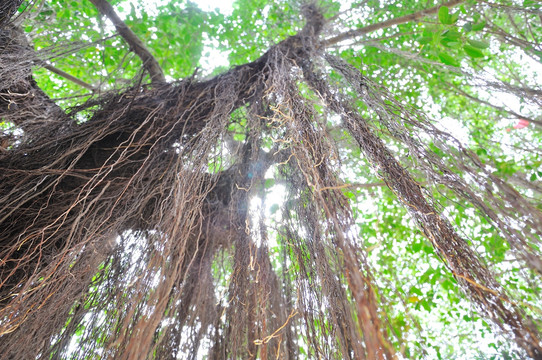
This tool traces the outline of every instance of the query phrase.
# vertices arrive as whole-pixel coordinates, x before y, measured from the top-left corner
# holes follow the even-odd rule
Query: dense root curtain
[[[215,359],[235,358],[292,359],[303,357],[347,359],[393,359],[398,345],[382,313],[386,300],[381,298],[348,202],[343,193],[335,141],[326,129],[328,117],[338,113],[344,127],[391,190],[397,195],[480,312],[493,320],[503,333],[510,333],[524,353],[534,358],[541,357],[540,336],[520,309],[503,290],[475,251],[457,233],[429,196],[400,163],[355,106],[321,74],[335,70],[381,120],[386,135],[401,140],[417,158],[430,181],[443,182],[478,207],[502,233],[529,267],[540,272],[536,250],[542,219],[529,202],[520,199],[514,213],[499,205],[508,200],[506,191],[483,202],[479,191],[459,178],[443,181],[453,175],[409,132],[436,131],[426,119],[394,102],[379,100],[387,95],[345,62],[322,53],[318,38],[325,21],[315,7],[305,7],[306,25],[301,32],[276,45],[258,59],[207,81],[188,79],[170,84],[155,82],[152,87],[139,86],[89,102],[67,115],[42,93],[29,75],[33,54],[29,49],[20,60],[13,57],[24,41],[2,41],[1,61],[14,61],[17,75],[0,85],[18,100],[0,102],[0,116],[21,130],[10,135],[11,146],[0,153],[0,351],[9,358],[170,358],[205,355]],[[266,176],[270,170],[285,183],[285,197],[281,222],[269,222],[264,205]],[[503,217],[516,217],[529,212],[533,231],[528,238],[508,227]],[[486,174],[466,149],[456,162],[479,180]],[[243,123],[243,141],[234,141],[227,128]],[[278,254],[270,246],[271,238],[281,246]],[[502,189],[513,191],[503,182],[496,183]],[[448,135],[441,133],[443,144],[449,143]],[[406,118],[412,127],[401,125]]]
[[[84,105],[77,112],[92,114],[89,120],[77,125],[76,114],[60,114],[31,127],[32,118],[19,118],[19,114],[47,105],[48,99],[20,101],[21,112],[11,113],[7,103],[3,115],[25,130],[10,150],[2,154],[2,258],[7,260],[2,267],[1,350],[10,356],[37,357],[63,357],[110,356],[129,359],[146,354],[163,358],[204,351],[216,358],[296,358],[308,344],[312,355],[329,358],[391,358],[393,351],[378,313],[378,299],[362,249],[350,231],[353,223],[348,203],[340,191],[332,189],[338,184],[330,166],[324,160],[329,143],[323,128],[313,127],[313,118],[319,114],[296,90],[295,64],[310,58],[323,21],[315,9],[308,8],[309,21],[303,32],[274,47],[256,61],[205,82],[185,81],[146,88],[140,87]],[[291,182],[286,223],[278,230],[284,246],[282,272],[278,272],[267,246],[268,224],[247,214],[251,199],[260,196],[266,170],[280,163],[278,170]],[[227,124],[240,116],[247,125],[246,141],[235,148],[228,145]],[[261,151],[264,136],[278,140],[269,151]],[[351,308],[351,297],[355,298],[357,307]],[[279,136],[292,142],[278,143]]]

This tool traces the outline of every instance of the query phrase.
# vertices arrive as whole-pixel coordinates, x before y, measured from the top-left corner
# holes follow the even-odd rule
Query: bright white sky
[[[202,10],[207,10],[207,11],[216,9],[216,8],[220,9],[220,12],[224,14],[229,14],[231,13],[233,9],[232,5],[234,0],[194,0],[193,2],[197,4]]]
[[[233,9],[232,5],[235,0],[190,0],[194,3],[197,4],[200,9],[207,11],[213,10],[217,8],[219,9],[221,13],[227,14],[231,13]],[[144,0],[142,1],[145,5],[146,10],[147,9],[159,6],[171,2],[171,0]],[[134,4],[132,5],[137,5],[140,1],[136,0],[129,0],[128,2]],[[176,0],[180,3],[184,3],[184,0]]]

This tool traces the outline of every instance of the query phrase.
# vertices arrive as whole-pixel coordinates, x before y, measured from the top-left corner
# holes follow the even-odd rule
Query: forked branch
[[[100,13],[110,19],[119,33],[143,62],[144,67],[149,73],[153,84],[158,83],[162,83],[166,81],[162,70],[157,61],[137,35],[121,20],[110,3],[106,0],[90,0],[96,7]]]

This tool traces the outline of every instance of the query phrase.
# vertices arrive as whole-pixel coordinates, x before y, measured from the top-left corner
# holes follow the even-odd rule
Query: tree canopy
[[[0,6],[0,352],[8,359],[436,359],[542,359],[542,4],[535,0],[345,0],[291,1],[236,0],[217,9],[185,0],[5,0]]]

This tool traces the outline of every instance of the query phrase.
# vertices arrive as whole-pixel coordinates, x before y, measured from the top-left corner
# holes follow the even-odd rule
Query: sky
[[[197,4],[202,10],[207,10],[207,11],[216,9],[216,8],[220,9],[220,12],[225,14],[229,14],[231,13],[233,9],[232,4],[233,4],[233,0],[194,0],[193,2]]]

